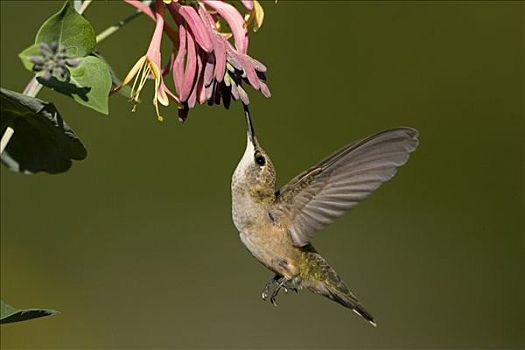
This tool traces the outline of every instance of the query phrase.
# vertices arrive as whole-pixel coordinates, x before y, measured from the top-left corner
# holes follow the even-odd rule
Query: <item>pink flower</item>
[[[239,12],[231,5],[221,1],[209,0],[202,0],[202,2],[217,12],[229,25],[233,35],[235,42],[235,46],[239,52],[243,53],[247,53],[248,43],[248,31],[244,26],[244,22],[243,18]]]
[[[133,107],[132,111],[136,111],[136,104],[138,103],[140,94],[147,80],[151,75],[155,82],[153,104],[155,108],[158,120],[161,121],[164,119],[160,114],[158,104],[159,102],[165,106],[169,105],[168,92],[175,97],[165,86],[161,72],[161,54],[160,50],[161,44],[162,34],[164,30],[164,15],[162,6],[157,6],[157,10],[155,13],[156,26],[153,36],[146,54],[139,59],[126,76],[123,81],[122,86],[127,84],[134,78],[130,99],[133,103]],[[157,0],[157,3],[161,2]]]
[[[161,119],[157,102],[168,106],[168,95],[179,103],[178,115],[181,121],[185,120],[190,109],[197,104],[222,104],[228,109],[232,100],[241,100],[244,105],[250,104],[248,95],[241,84],[247,83],[267,97],[271,96],[266,80],[266,67],[258,61],[248,56],[248,24],[255,21],[254,30],[259,29],[264,13],[257,0],[243,1],[244,6],[251,12],[243,16],[235,7],[223,1],[214,0],[186,1],[157,0],[154,11],[139,1],[125,0],[126,2],[139,9],[156,22],[156,29],[147,53],[134,66],[124,81],[128,83],[134,75],[136,77],[131,99],[135,104],[147,78],[151,76],[155,81],[156,90],[154,100],[157,116]],[[172,59],[166,69],[160,70],[160,42],[163,30],[169,36],[174,45]],[[164,22],[163,10],[166,6],[178,28],[178,33]],[[219,19],[223,19],[232,31],[233,44],[228,41],[229,34],[219,32]],[[175,91],[171,93],[164,84],[163,75],[168,74],[171,69]],[[139,80],[137,73],[142,72]]]

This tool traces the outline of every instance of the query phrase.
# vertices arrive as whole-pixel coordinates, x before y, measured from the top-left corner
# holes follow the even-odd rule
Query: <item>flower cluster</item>
[[[55,42],[48,44],[43,42],[39,44],[40,55],[30,57],[30,60],[33,64],[33,71],[38,72],[42,72],[41,78],[45,80],[49,80],[54,76],[59,78],[63,81],[68,81],[70,77],[69,67],[73,68],[78,66],[80,62],[76,59],[68,57],[65,47],[61,47]]]
[[[241,84],[246,83],[267,97],[271,95],[266,82],[266,66],[248,55],[248,27],[251,23],[255,32],[262,24],[264,12],[257,0],[243,0],[242,3],[248,12],[244,17],[235,7],[221,0],[156,0],[153,9],[138,0],[123,0],[140,10],[155,22],[155,30],[146,54],[139,59],[124,79],[123,86],[133,81],[131,99],[134,104],[133,111],[138,102],[140,93],[149,78],[155,81],[155,89],[153,102],[159,120],[163,120],[159,110],[159,103],[167,106],[172,99],[177,103],[179,120],[184,121],[187,117],[189,110],[197,104],[223,104],[227,109],[232,100],[241,100],[243,104],[249,105],[248,95]],[[166,66],[161,66],[161,42],[164,33],[173,43],[173,51]],[[174,87],[173,93],[166,85],[164,79],[170,72],[172,76]],[[177,30],[165,22],[165,13],[169,13],[176,25]],[[223,23],[228,25],[231,33],[221,31]],[[228,40],[233,36],[233,44]]]

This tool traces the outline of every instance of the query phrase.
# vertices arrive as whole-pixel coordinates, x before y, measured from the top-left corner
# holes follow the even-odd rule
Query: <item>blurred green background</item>
[[[87,147],[89,157],[64,174],[25,176],[1,169],[1,296],[15,307],[47,307],[61,311],[57,317],[1,326],[1,348],[482,348],[523,348],[525,303],[524,88],[525,5],[519,2],[401,2],[264,1],[265,23],[251,38],[250,53],[269,67],[269,85],[274,96],[267,100],[250,90],[254,122],[260,140],[277,167],[280,185],[340,146],[380,130],[397,126],[413,126],[421,131],[421,145],[397,176],[361,205],[317,236],[314,243],[377,319],[377,330],[345,308],[307,292],[281,296],[278,309],[260,300],[260,290],[271,275],[243,247],[231,219],[230,178],[245,146],[245,124],[239,104],[227,111],[220,107],[197,107],[183,126],[177,122],[174,106],[163,110],[167,122],[159,123],[150,104],[151,84],[142,94],[143,103],[133,115],[130,104],[121,95],[111,98],[109,117],[95,113],[54,92],[44,91],[38,97],[53,101]],[[16,54],[31,44],[42,21],[60,8],[61,2],[1,1],[1,86],[20,92],[32,75],[21,66]],[[146,50],[154,27],[148,18],[140,18],[98,47],[122,77]],[[85,13],[98,32],[131,12],[131,8],[118,1],[98,1]]]

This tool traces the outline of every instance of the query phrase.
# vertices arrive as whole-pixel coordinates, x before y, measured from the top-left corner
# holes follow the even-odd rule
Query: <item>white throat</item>
[[[248,135],[247,139],[247,143],[245,151],[233,174],[231,186],[232,194],[232,215],[234,223],[239,232],[244,231],[245,227],[251,223],[257,212],[260,209],[257,204],[253,200],[249,194],[249,186],[246,182],[245,172],[249,167],[253,165],[255,149]]]

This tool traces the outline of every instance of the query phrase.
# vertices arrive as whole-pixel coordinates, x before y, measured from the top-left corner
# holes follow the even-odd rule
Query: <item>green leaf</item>
[[[72,166],[72,159],[79,160],[86,158],[87,154],[86,150],[81,142],[65,122],[53,104],[39,99],[26,96],[0,87],[0,132],[2,136],[8,127],[12,128],[15,132],[1,156],[2,163],[12,170],[27,173],[32,173],[43,171],[50,173],[59,173],[67,171]]]
[[[38,31],[35,42],[37,44],[43,42],[49,44],[56,41],[60,46],[67,48],[67,53],[69,57],[84,57],[94,50],[96,43],[96,37],[95,30],[87,20],[81,15],[66,1],[61,10],[46,21]]]
[[[18,55],[24,66],[27,70],[32,71],[33,71],[33,66],[34,64],[29,59],[33,56],[40,56],[41,54],[40,49],[38,44],[35,44],[27,48]]]
[[[104,114],[108,114],[108,104],[109,94],[112,84],[111,76],[107,65],[100,58],[89,56],[81,59],[78,67],[74,68],[70,68],[71,76],[70,81],[64,82],[53,77],[49,80],[45,80],[41,78],[37,78],[40,84],[73,98],[77,102]]]
[[[112,91],[122,84],[122,82],[116,73],[111,66],[107,61],[101,54],[97,52],[93,52],[92,55],[99,58],[105,62],[109,70],[112,82],[112,84],[111,91]],[[118,91],[119,94],[129,99],[132,91],[130,85],[126,85],[121,87]],[[140,98],[138,101],[140,102]]]
[[[41,309],[17,309],[7,304],[2,300],[0,300],[0,323],[3,324],[7,323],[18,322],[32,319],[57,314],[58,312],[53,310]]]

